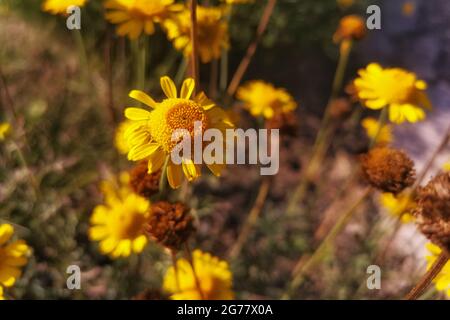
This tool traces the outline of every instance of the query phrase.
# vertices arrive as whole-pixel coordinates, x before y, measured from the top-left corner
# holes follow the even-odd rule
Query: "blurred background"
[[[129,103],[128,92],[134,88],[133,59],[128,39],[115,35],[114,28],[103,19],[102,1],[91,0],[82,10],[82,34],[87,54],[89,81],[84,78],[74,31],[67,30],[65,18],[41,11],[41,0],[0,0],[0,122],[8,121],[9,110],[14,110],[15,116],[11,140],[0,141],[0,222],[12,223],[20,237],[32,247],[33,253],[23,275],[11,291],[11,297],[20,299],[129,299],[147,288],[158,288],[171,259],[156,245],[150,244],[140,256],[114,260],[100,254],[98,244],[88,239],[89,218],[94,207],[103,200],[97,185],[107,176],[131,168],[132,164],[114,147],[114,133],[117,123],[123,119],[123,109]],[[299,258],[310,254],[318,242],[318,231],[325,217],[331,225],[344,204],[352,200],[345,195],[340,203],[334,203],[335,196],[355,165],[358,155],[366,151],[368,140],[362,127],[345,117],[337,121],[337,133],[322,164],[322,182],[308,188],[305,206],[294,218],[284,215],[290,193],[299,181],[320,123],[329,95],[340,48],[331,40],[341,17],[350,14],[365,16],[368,4],[378,4],[381,9],[381,30],[370,30],[365,38],[356,44],[350,58],[344,81],[348,83],[357,76],[357,70],[372,62],[411,70],[429,84],[428,92],[434,108],[421,123],[396,125],[394,145],[405,150],[413,159],[419,172],[440,142],[450,119],[450,3],[446,0],[387,0],[381,1],[279,0],[244,80],[263,79],[288,90],[300,104],[297,110],[298,126],[295,136],[283,138],[280,173],[273,178],[260,218],[238,257],[230,261],[236,294],[239,299],[276,299],[281,297]],[[411,223],[398,226],[397,219],[380,204],[379,195],[375,194],[358,209],[323,261],[291,297],[298,299],[401,299],[425,269],[425,240]],[[255,166],[230,166],[220,180],[207,175],[193,185],[189,206],[194,209],[199,227],[191,245],[225,259],[255,199],[260,181],[259,168]],[[265,2],[258,0],[252,4],[236,6],[229,24],[231,43],[228,71],[231,75],[238,65],[255,33]],[[159,29],[150,37],[145,92],[159,94],[159,78],[165,74],[175,77],[183,56],[175,51],[163,32]],[[78,264],[83,272],[82,290],[66,290],[66,267],[73,264]],[[367,277],[366,268],[376,260],[382,271],[382,290],[368,290],[365,285]],[[436,160],[426,176],[430,177],[450,159],[450,151],[448,147]],[[223,106],[237,111],[243,128],[254,126],[254,120],[237,105]],[[207,87],[211,65],[201,65],[202,86]],[[431,289],[426,297],[445,298],[443,294]],[[356,192],[363,187],[363,181],[355,181],[353,187]],[[218,4],[214,1],[199,1],[205,4]],[[364,108],[364,115],[373,113]]]

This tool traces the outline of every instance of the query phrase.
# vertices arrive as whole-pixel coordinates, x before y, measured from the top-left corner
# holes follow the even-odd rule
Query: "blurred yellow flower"
[[[413,15],[416,9],[416,6],[414,2],[410,1],[407,1],[403,3],[402,8],[402,13],[404,16],[408,16],[408,17]]]
[[[180,166],[171,161],[170,153],[177,144],[172,138],[173,133],[180,129],[184,129],[189,132],[193,141],[196,136],[203,134],[204,130],[212,128],[219,129],[225,136],[225,130],[233,126],[226,114],[221,108],[215,106],[214,102],[210,101],[203,92],[191,99],[195,86],[195,81],[190,78],[184,81],[179,96],[176,87],[172,80],[167,76],[161,78],[161,86],[167,98],[158,103],[142,91],[134,90],[130,92],[130,97],[144,103],[153,110],[149,111],[139,108],[127,108],[124,115],[134,123],[125,131],[125,137],[130,147],[128,154],[128,159],[134,161],[148,159],[148,173],[154,173],[161,169],[167,160],[167,178],[171,187],[176,188],[180,186],[183,178],[183,173],[190,182],[201,175],[201,167],[189,158],[183,158]],[[214,174],[219,176],[225,164],[214,164],[206,164]],[[194,128],[195,122],[201,122],[202,128]]]
[[[232,275],[229,269],[228,263],[200,250],[193,251],[193,262],[195,275],[190,264],[186,259],[177,259],[177,271],[176,273],[173,266],[169,268],[164,278],[163,289],[172,294],[170,299],[177,300],[229,300],[234,299],[234,294],[232,290]],[[198,285],[196,279],[196,275],[198,280]]]
[[[170,19],[173,13],[179,11],[182,7],[182,6],[175,4],[175,0],[108,0],[104,3],[104,7],[108,10],[105,14],[106,19],[110,22],[118,25],[116,32],[119,36],[124,36],[128,35],[130,39],[137,39],[143,32],[150,35],[154,33],[155,23],[161,23],[168,19]]]
[[[450,261],[447,262],[442,269],[439,274],[435,277],[433,281],[435,285],[436,290],[440,291],[444,291],[450,299]],[[430,242],[426,244],[426,248],[431,255],[426,256],[427,264],[427,270],[430,269],[442,251],[440,247]]]
[[[219,7],[209,7],[197,6],[197,13],[198,47],[200,59],[203,63],[207,63],[214,59],[220,58],[223,49],[229,49],[229,43],[228,24],[223,18],[226,9]],[[173,42],[174,47],[178,50],[183,52],[186,57],[191,53],[192,47],[190,39],[191,25],[190,11],[186,9],[181,12],[173,19],[165,21],[164,25],[169,39]]]
[[[344,40],[359,40],[363,38],[366,34],[366,29],[365,20],[361,17],[357,15],[347,15],[340,20],[339,25],[333,37],[333,42],[338,43]]]
[[[408,223],[414,221],[414,218],[411,212],[415,207],[416,205],[414,201],[411,196],[406,193],[402,193],[396,196],[391,193],[381,193],[381,201],[382,205],[386,208],[391,215],[397,218],[400,218],[401,222]]]
[[[3,288],[4,287],[0,286],[0,300],[5,300],[3,293]]]
[[[131,121],[127,120],[120,122],[116,129],[115,133],[115,137],[114,141],[116,149],[122,154],[127,154],[129,151],[129,147],[126,140],[124,136],[124,134],[128,128],[132,123]]]
[[[393,139],[392,134],[392,130],[390,125],[383,125],[380,129],[380,123],[375,119],[370,117],[366,117],[368,118],[363,119],[361,123],[363,127],[366,131],[367,136],[371,139],[376,139],[375,144],[381,144],[385,145],[391,143]]]
[[[337,3],[340,8],[345,9],[353,5],[355,0],[337,0]]]
[[[296,109],[297,105],[292,96],[283,88],[275,88],[272,84],[259,80],[257,80],[248,82],[239,88],[237,92],[237,98],[245,103],[245,108],[249,110],[254,117],[262,115],[264,118],[268,119],[272,118],[275,114],[282,113],[287,113]]]
[[[389,117],[390,121],[398,124],[405,121],[416,122],[425,119],[425,113],[424,108],[430,109],[431,105],[425,92],[427,85],[423,80],[419,80],[414,73],[398,68],[382,68],[378,63],[370,63],[366,69],[359,70],[359,77],[354,82],[358,96],[369,109],[381,109],[385,107],[389,107]]]
[[[56,14],[67,15],[67,8],[71,6],[75,6],[79,7],[84,6],[87,1],[88,0],[45,0],[42,5],[42,10],[56,15]]]
[[[0,141],[3,141],[9,133],[11,130],[11,125],[9,123],[3,122],[5,123],[0,123]]]
[[[147,243],[147,239],[144,229],[145,224],[150,214],[150,203],[144,198],[134,194],[128,184],[129,178],[128,174],[122,173],[119,182],[113,180],[103,181],[101,185],[101,190],[104,195],[105,200],[103,205],[97,205],[94,209],[90,220],[91,226],[89,230],[89,236],[91,240],[100,242],[100,251],[104,254],[108,255],[112,258],[127,257],[133,252],[138,254],[142,252]]]
[[[10,241],[14,233],[14,229],[12,225],[8,224],[1,224],[0,227],[0,287],[10,287],[14,285],[16,281],[21,275],[21,267],[27,264],[29,255],[31,251],[29,247],[24,240],[20,240]]]
[[[450,171],[450,162],[448,162],[444,164],[443,167],[444,171]]]
[[[239,4],[252,3],[255,1],[253,0],[222,0],[222,1],[227,3],[228,4]]]

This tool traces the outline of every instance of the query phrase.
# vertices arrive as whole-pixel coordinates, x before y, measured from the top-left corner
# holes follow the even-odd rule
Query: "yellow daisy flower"
[[[183,173],[190,182],[200,176],[201,169],[199,164],[195,164],[191,158],[183,158],[182,163],[178,165],[173,162],[170,155],[177,143],[172,140],[172,136],[177,130],[184,129],[190,133],[193,142],[196,136],[202,134],[206,129],[215,128],[220,130],[224,135],[227,128],[232,128],[232,124],[224,111],[207,98],[203,92],[191,99],[195,86],[195,81],[190,78],[185,80],[182,86],[180,95],[178,95],[176,86],[169,77],[161,77],[161,86],[167,98],[158,103],[142,91],[134,90],[129,93],[131,97],[145,104],[153,110],[149,111],[139,108],[129,108],[125,109],[125,116],[134,123],[125,131],[125,137],[130,147],[128,154],[128,159],[134,161],[148,159],[148,173],[154,173],[160,169],[167,160],[167,178],[171,187],[176,188],[181,185]],[[216,176],[220,176],[221,172],[225,165],[212,163],[206,165]],[[195,122],[201,122],[203,128],[194,128]]]
[[[436,290],[440,291],[444,291],[450,299],[450,260],[444,266],[440,273],[435,277],[433,281],[435,285]],[[432,255],[426,256],[427,264],[427,271],[433,265],[437,258],[441,253],[442,251],[440,247],[430,242],[426,244],[427,251]]]
[[[272,84],[259,80],[257,80],[248,82],[239,88],[237,92],[237,98],[245,103],[245,108],[249,110],[254,117],[262,115],[265,119],[271,119],[276,113],[287,113],[296,109],[297,105],[293,98],[285,89],[279,88],[275,88]]]
[[[129,128],[132,123],[131,121],[127,120],[120,122],[116,129],[114,143],[116,148],[119,152],[121,154],[126,154],[128,153],[130,149],[124,136],[125,131]]]
[[[389,117],[390,121],[398,124],[406,121],[415,122],[425,119],[425,113],[424,108],[431,108],[431,105],[425,92],[424,92],[427,87],[426,83],[422,80],[418,80],[414,73],[398,68],[382,68],[379,64],[371,63],[366,68],[359,71],[359,77],[354,82],[358,96],[369,109],[381,109],[385,107],[389,107]]]
[[[8,135],[11,130],[11,125],[9,123],[5,122],[4,123],[0,123],[0,141],[6,140],[5,139],[7,135]]]
[[[347,15],[340,20],[339,25],[333,37],[333,42],[338,43],[344,40],[359,40],[363,38],[366,34],[366,29],[365,20],[361,17],[357,15]]]
[[[197,19],[198,41],[198,48],[200,60],[204,63],[207,63],[214,59],[220,58],[223,49],[229,49],[229,42],[228,25],[224,18],[225,9],[221,7],[209,7],[197,6]],[[165,21],[164,25],[167,33],[168,39],[172,41],[176,50],[183,51],[185,56],[189,56],[192,49],[190,38],[191,26],[190,11],[186,9],[181,12],[173,19]]]
[[[172,294],[170,299],[177,300],[229,300],[234,299],[234,294],[232,290],[232,275],[229,269],[228,263],[200,250],[193,251],[193,262],[195,273],[193,271],[190,263],[185,259],[177,259],[177,272],[175,272],[174,267],[170,267],[165,276],[163,286],[164,290]],[[197,276],[198,284],[195,276]]]
[[[120,183],[113,181],[104,181],[100,186],[105,198],[105,204],[99,205],[95,207],[90,220],[91,224],[89,231],[89,236],[91,240],[100,242],[100,250],[103,254],[108,255],[112,258],[127,257],[133,252],[137,254],[142,252],[147,244],[147,239],[144,229],[145,224],[150,214],[150,203],[145,199],[133,193],[128,185],[129,177],[125,172],[120,178]]]
[[[382,205],[386,208],[391,215],[397,218],[400,218],[401,222],[408,223],[414,221],[414,218],[411,212],[415,208],[416,204],[412,198],[407,193],[402,193],[396,196],[391,193],[382,193],[381,197],[381,201]]]
[[[0,227],[0,287],[12,287],[21,275],[21,267],[27,264],[29,254],[32,252],[24,240],[20,240],[10,241],[14,233],[14,227],[9,224],[1,224]]]
[[[182,6],[175,4],[175,0],[109,0],[104,3],[104,6],[107,10],[105,16],[108,21],[114,24],[118,24],[116,32],[119,36],[124,36],[128,35],[130,39],[136,39],[143,33],[150,35],[154,33],[155,23],[161,23],[172,16],[173,13],[179,11],[182,7]]]
[[[42,5],[42,10],[46,12],[48,12],[55,15],[58,14],[63,15],[67,15],[67,8],[71,6],[75,6],[80,7],[84,6],[87,1],[88,0],[45,0]]]
[[[379,123],[376,119],[368,117],[368,118],[363,119],[361,123],[363,127],[366,131],[367,136],[371,139],[376,139],[375,143],[377,144],[381,144],[385,145],[391,143],[393,139],[392,134],[392,129],[390,125],[385,125],[380,128],[380,124]]]

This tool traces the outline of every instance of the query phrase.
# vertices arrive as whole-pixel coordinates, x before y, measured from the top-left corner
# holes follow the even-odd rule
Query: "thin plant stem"
[[[191,75],[194,79],[196,84],[196,88],[200,86],[200,79],[198,61],[198,32],[197,27],[198,29],[197,22],[197,0],[190,0],[189,5],[191,24],[190,36],[191,40],[192,47],[190,61],[190,69]]]
[[[73,32],[78,50],[80,61],[82,77],[87,81],[89,80],[89,68],[87,54],[86,48],[82,34],[80,29],[75,29]]]
[[[187,59],[183,57],[183,58],[180,63],[177,71],[175,77],[175,82],[178,86],[179,85],[182,83],[183,79],[185,76],[188,64],[188,63]]]
[[[405,297],[406,300],[415,300],[421,297],[427,289],[433,280],[440,272],[448,261],[449,257],[446,251],[443,251],[436,260],[431,267],[422,277],[417,284]]]
[[[306,262],[302,259],[299,260],[293,271],[293,278],[283,298],[288,299],[292,294],[303,282],[305,274],[309,272],[316,264],[322,260],[326,251],[348,222],[352,217],[357,208],[360,206],[369,195],[372,190],[372,187],[367,187],[355,202],[339,219],[327,235],[322,241],[314,252]]]
[[[295,214],[298,203],[303,200],[309,185],[310,179],[314,177],[319,167],[317,164],[322,163],[322,160],[330,144],[329,140],[335,128],[330,128],[331,114],[331,107],[334,100],[337,96],[342,87],[344,77],[352,47],[352,40],[342,41],[340,48],[339,59],[333,81],[331,93],[330,97],[327,103],[321,125],[314,144],[312,154],[305,171],[290,200],[287,207],[286,214],[291,217]]]
[[[174,250],[170,250],[170,253],[173,266],[174,270],[176,283],[177,291],[180,291],[180,284],[178,271],[179,271],[176,257],[176,253]]]
[[[264,33],[267,27],[275,7],[277,0],[268,0],[267,4],[261,17],[254,40],[250,44],[243,59],[242,60],[232,78],[228,87],[227,92],[228,97],[232,97],[235,93],[241,82],[244,75],[248,68],[253,57],[256,52],[258,45],[261,40]]]
[[[268,195],[271,180],[269,177],[265,177],[261,182],[255,202],[241,230],[235,243],[229,252],[228,256],[232,259],[236,258],[240,253],[249,236],[252,229],[255,225],[261,213]]]
[[[185,245],[185,249],[187,257],[192,269],[196,284],[198,290],[203,301],[205,298],[205,296],[201,287],[201,284],[196,271],[195,266],[193,259],[192,253],[190,249],[189,245],[186,241]]]
[[[168,164],[170,160],[170,156],[167,156],[163,165],[161,169],[161,175],[159,183],[159,192],[158,196],[159,198],[163,198],[165,194],[166,190],[167,182],[167,170]]]

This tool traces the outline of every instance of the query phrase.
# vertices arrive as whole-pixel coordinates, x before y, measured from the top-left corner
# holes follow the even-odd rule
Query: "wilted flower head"
[[[130,172],[130,185],[134,192],[142,197],[149,198],[159,192],[159,187],[161,175],[161,170],[148,174],[148,163],[145,159],[136,165]]]
[[[155,23],[161,23],[171,18],[174,12],[178,12],[183,8],[179,5],[175,4],[175,0],[107,0],[104,4],[104,6],[107,10],[105,17],[111,23],[119,25],[116,31],[118,35],[123,36],[127,35],[132,39],[136,39],[143,33],[150,35],[154,33],[155,27]]]
[[[42,10],[50,13],[55,15],[58,14],[63,15],[67,15],[67,9],[71,6],[75,6],[80,7],[84,6],[87,1],[88,0],[45,0],[42,4]]]
[[[382,205],[386,208],[391,215],[395,217],[400,219],[404,223],[408,223],[414,220],[412,213],[416,206],[416,204],[410,194],[406,192],[404,192],[397,195],[390,193],[383,193],[381,196],[381,201]]]
[[[259,80],[254,80],[246,83],[239,88],[237,92],[237,98],[244,102],[244,107],[249,110],[253,116],[262,116],[267,119],[273,118],[276,113],[287,113],[296,109],[297,105],[292,96],[283,88],[275,88],[272,84]]]
[[[440,174],[432,179],[425,187],[419,189],[417,193],[417,207],[414,213],[418,226],[422,233],[434,243],[450,252],[450,172],[446,172]]]
[[[223,7],[209,7],[197,6],[197,35],[199,55],[200,59],[203,63],[207,63],[214,59],[218,59],[221,55],[222,51],[229,48],[229,43],[228,24],[223,17],[225,12]],[[183,52],[186,56],[190,55],[192,48],[192,43],[190,38],[191,32],[191,19],[189,10],[186,9],[181,12],[173,19],[165,21],[164,25],[169,39],[173,42],[174,47],[178,50]]]
[[[415,179],[415,171],[413,161],[402,151],[396,149],[385,147],[378,147],[371,150],[366,154],[361,157],[362,167],[365,177],[370,184],[384,192],[389,192],[397,194],[414,183]]]
[[[357,15],[349,15],[344,17],[340,20],[338,28],[333,36],[333,41],[338,43],[344,40],[360,40],[366,35],[366,31],[365,20],[361,17]]]
[[[371,63],[365,69],[359,70],[359,77],[354,82],[358,96],[369,109],[381,109],[385,107],[389,107],[389,118],[391,122],[397,123],[401,123],[405,121],[416,122],[425,119],[425,113],[424,108],[432,108],[425,91],[427,85],[423,80],[419,80],[414,73],[398,68],[382,68],[379,64]]]
[[[147,105],[152,110],[147,110],[139,108],[127,108],[124,115],[134,123],[125,131],[125,137],[130,147],[128,159],[133,161],[148,160],[148,172],[153,173],[159,171],[167,160],[167,178],[171,187],[176,188],[181,185],[183,173],[190,182],[201,175],[201,166],[194,163],[193,159],[184,157],[180,165],[173,163],[170,155],[177,142],[172,140],[172,135],[181,129],[187,130],[192,137],[203,133],[205,129],[214,128],[219,129],[225,135],[225,129],[233,127],[224,111],[207,98],[203,92],[191,99],[195,85],[194,79],[185,79],[179,96],[175,85],[169,77],[161,77],[161,85],[163,90],[167,97],[161,102],[155,102],[152,98],[142,91],[134,90],[130,93],[131,97]],[[220,175],[225,164],[206,164],[215,175]],[[195,122],[201,122],[202,128],[195,128]]]
[[[380,123],[376,119],[368,117],[368,118],[363,119],[361,123],[365,130],[367,135],[371,140],[375,139],[375,143],[379,145],[386,145],[391,143],[393,139],[392,134],[392,129],[390,125],[386,125],[380,126]]]
[[[100,251],[104,254],[108,255],[112,258],[127,257],[133,252],[138,253],[142,252],[147,243],[147,239],[144,228],[146,222],[150,214],[150,205],[149,201],[133,193],[129,186],[129,174],[123,173],[119,182],[114,180],[103,181],[101,188],[104,198],[104,204],[95,206],[90,220],[91,224],[89,231],[89,238],[94,241],[100,241]]]
[[[12,241],[11,239],[14,233],[14,227],[9,224],[0,224],[0,299],[3,299],[3,287],[9,288],[13,286],[22,273],[21,268],[27,264],[31,250],[24,240],[20,240]]]
[[[165,276],[163,286],[166,291],[172,294],[170,299],[177,300],[229,300],[234,298],[234,294],[232,290],[232,275],[229,269],[228,263],[200,250],[193,251],[193,263],[195,270],[195,274],[189,262],[185,259],[181,259],[177,260],[177,272],[174,267],[170,267]],[[198,279],[199,287],[197,286],[196,275]]]
[[[194,231],[193,217],[190,213],[190,210],[183,203],[176,203],[172,204],[165,201],[160,201],[152,204],[152,214],[150,217],[146,226],[146,230],[152,239],[169,249],[175,251],[180,249],[186,242]]]
[[[445,292],[450,299],[450,261],[447,262],[437,276],[433,280],[436,290]],[[436,260],[442,252],[442,249],[438,246],[437,246],[432,243],[427,243],[426,248],[431,255],[426,256],[427,264],[427,271],[432,267]]]

